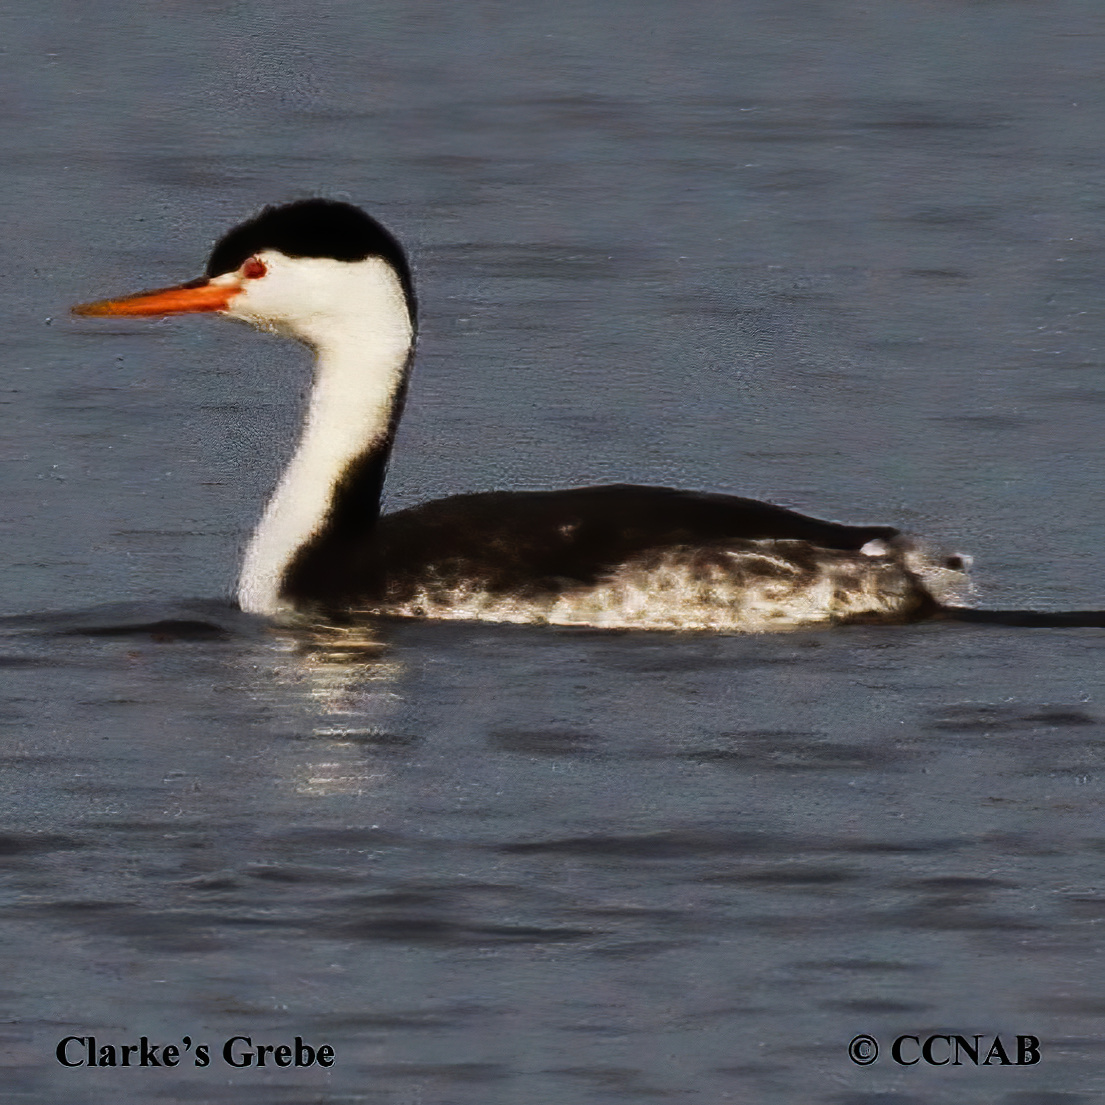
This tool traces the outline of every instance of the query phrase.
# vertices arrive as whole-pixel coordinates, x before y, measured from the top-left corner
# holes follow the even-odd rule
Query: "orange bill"
[[[109,299],[76,306],[71,309],[73,314],[93,317],[116,316],[161,316],[184,313],[214,312],[226,310],[232,297],[242,289],[237,283],[215,283],[200,279],[184,285],[141,293],[118,299]]]

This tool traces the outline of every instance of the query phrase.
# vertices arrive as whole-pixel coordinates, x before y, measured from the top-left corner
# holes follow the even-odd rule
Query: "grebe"
[[[393,236],[363,211],[345,203],[314,199],[271,208],[227,233],[214,247],[204,278],[176,287],[78,306],[73,312],[88,316],[155,316],[211,311],[298,339],[316,352],[314,384],[299,445],[265,510],[245,554],[236,596],[242,610],[268,616],[301,611],[603,627],[755,631],[848,622],[908,622],[935,615],[963,598],[968,560],[883,526],[852,526],[809,518],[777,506],[725,495],[620,485],[540,492],[491,492],[456,496],[381,516],[380,507],[385,471],[408,383],[416,328],[415,296],[406,254]]]

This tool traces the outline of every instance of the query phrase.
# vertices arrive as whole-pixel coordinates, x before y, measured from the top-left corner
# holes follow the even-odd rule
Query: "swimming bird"
[[[416,299],[407,255],[393,235],[358,207],[320,198],[266,209],[216,242],[203,278],[178,286],[74,307],[83,316],[156,316],[213,312],[300,340],[315,352],[314,382],[298,446],[253,533],[244,557],[236,595],[242,610],[272,617],[298,612],[337,616],[356,614],[623,628],[753,631],[856,622],[908,622],[932,616],[963,600],[969,559],[885,526],[849,525],[807,517],[775,505],[728,495],[620,484],[535,492],[495,491],[458,495],[387,514],[380,513],[385,474],[407,388],[416,335]]]

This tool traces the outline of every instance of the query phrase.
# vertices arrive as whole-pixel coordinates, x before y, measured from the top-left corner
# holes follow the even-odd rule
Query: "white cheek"
[[[226,313],[230,316],[264,329],[272,330],[278,328],[278,324],[287,318],[289,313],[285,296],[281,294],[279,289],[270,285],[266,286],[262,279],[246,284],[241,293],[232,300]]]

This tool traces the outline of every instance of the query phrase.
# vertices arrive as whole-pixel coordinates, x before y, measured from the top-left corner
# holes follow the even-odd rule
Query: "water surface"
[[[844,521],[896,523],[975,554],[980,604],[1053,610],[1101,606],[1101,439],[1103,18],[1091,3],[777,3],[413,4],[124,5],[109,18],[57,2],[8,6],[3,121],[4,493],[3,786],[5,1096],[14,1101],[380,1102],[384,1105],[607,1105],[614,1102],[1079,1105],[1101,1096],[1101,631],[935,625],[746,638],[384,623],[357,631],[281,631],[227,606],[241,546],[289,450],[309,367],[303,351],[209,318],[117,323],[66,318],[68,304],[195,276],[213,239],[261,205],[319,193],[364,203],[412,248],[423,315],[418,368],[387,491],[391,509],[453,492],[627,481],[742,493]],[[897,1034],[1038,1035],[1044,1059],[1035,1067],[897,1067],[884,1052]],[[209,1068],[67,1070],[53,1058],[58,1039],[92,1034],[102,1044],[207,1042],[215,1055]],[[216,1053],[229,1036],[333,1045],[334,1068],[233,1070]],[[854,1066],[845,1048],[862,1031],[885,1046],[876,1065]]]

